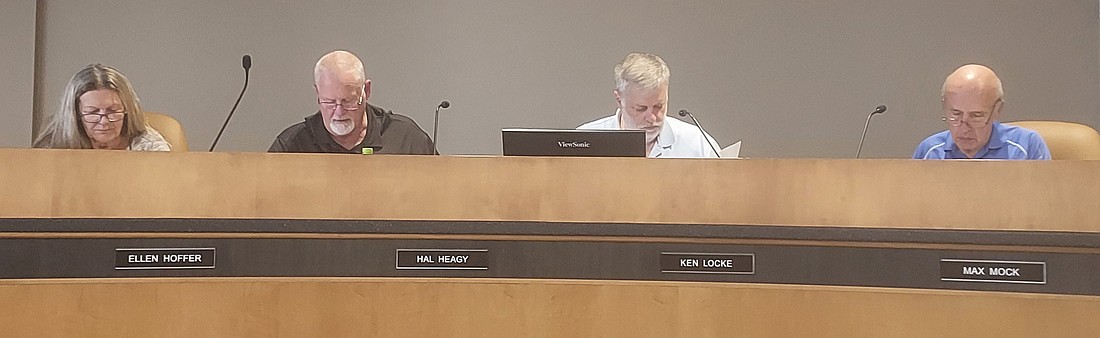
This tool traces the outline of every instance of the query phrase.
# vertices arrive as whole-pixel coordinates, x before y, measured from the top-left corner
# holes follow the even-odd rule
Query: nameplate
[[[396,249],[396,269],[401,270],[489,270],[489,254],[487,249]]]
[[[693,253],[671,252],[661,252],[660,267],[662,273],[720,274],[755,274],[755,254],[739,253]]]
[[[1029,284],[1046,284],[1046,262],[1008,261],[952,259],[940,259],[941,281],[970,282]]]
[[[216,259],[215,248],[116,248],[116,270],[159,270],[182,269],[214,269]]]

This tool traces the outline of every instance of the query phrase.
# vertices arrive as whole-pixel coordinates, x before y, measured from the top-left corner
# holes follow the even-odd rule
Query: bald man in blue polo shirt
[[[990,68],[980,65],[973,64],[963,66],[949,76],[943,85],[942,96],[944,114],[943,119],[948,125],[948,130],[932,135],[920,143],[913,155],[913,159],[992,159],[1015,160],[1051,160],[1050,151],[1038,133],[1021,127],[1004,125],[999,122],[999,116],[1004,104],[1002,82]]]

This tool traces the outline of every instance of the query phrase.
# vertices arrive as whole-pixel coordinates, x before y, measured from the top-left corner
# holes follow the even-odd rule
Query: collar
[[[999,122],[993,121],[992,129],[989,140],[987,143],[986,148],[991,149],[1000,149],[1005,143],[1003,137],[1004,132],[1003,129],[1004,128]]]
[[[657,138],[657,142],[653,150],[661,149],[662,150],[669,150],[675,142],[675,135],[668,121],[668,117],[666,114],[665,121]],[[622,129],[621,122],[621,109],[617,109],[611,127],[613,129]]]
[[[994,121],[992,124],[992,131],[986,144],[974,157],[979,157],[985,154],[990,149],[999,149],[1003,147],[1005,143],[1003,138],[1004,132],[1004,126],[998,122]],[[945,141],[944,151],[953,151],[957,150],[956,145],[950,132],[948,132],[948,136]]]
[[[330,149],[343,152],[361,153],[363,148],[371,148],[377,153],[382,147],[382,133],[389,121],[385,111],[378,107],[369,104],[365,104],[366,110],[367,128],[365,137],[357,146],[352,149],[345,149],[340,144],[333,140],[327,129],[325,128],[323,118],[320,111],[312,115],[306,117],[305,121],[308,129],[310,130],[311,138],[314,144],[323,149]]]
[[[986,142],[986,149],[1001,149],[1001,146],[1004,146],[1004,138],[1001,137],[1004,135],[1004,126],[999,122],[993,121],[993,130],[989,134],[989,142]],[[955,151],[955,139],[949,131],[947,133],[947,140],[944,141],[944,150],[949,151]]]
[[[671,124],[668,120],[669,119],[666,115],[661,131],[658,136],[656,146],[660,147],[665,150],[670,149],[675,142],[675,134],[672,129]]]
[[[614,117],[611,122],[611,128],[609,129],[622,129],[621,124],[620,122],[622,118],[621,115],[621,109],[617,107],[615,114],[613,115]]]

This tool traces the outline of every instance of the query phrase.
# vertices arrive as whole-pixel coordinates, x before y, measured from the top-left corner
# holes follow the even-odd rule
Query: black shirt
[[[387,154],[417,154],[428,155],[437,154],[434,144],[430,138],[411,118],[388,111],[366,103],[368,120],[366,135],[361,143],[349,150],[334,141],[323,124],[323,118],[320,112],[306,117],[304,121],[293,125],[282,131],[267,152],[316,153],[348,153],[361,154],[363,148],[372,148],[374,153]]]

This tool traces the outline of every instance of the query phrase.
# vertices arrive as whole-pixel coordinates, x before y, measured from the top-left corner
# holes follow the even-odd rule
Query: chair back
[[[1006,123],[1035,131],[1042,137],[1051,153],[1052,159],[1059,160],[1100,160],[1100,134],[1093,128],[1083,124],[1069,122],[1049,121],[1019,121]]]
[[[152,112],[146,112],[146,123],[162,135],[171,147],[172,151],[188,151],[188,146],[186,136],[182,125],[175,119],[168,115]]]

